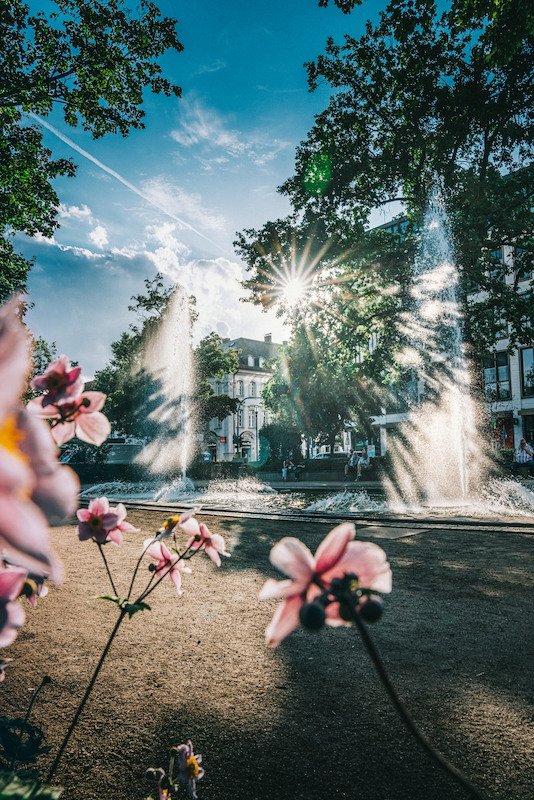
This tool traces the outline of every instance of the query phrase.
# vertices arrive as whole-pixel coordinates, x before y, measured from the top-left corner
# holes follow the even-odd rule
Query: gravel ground
[[[57,775],[67,800],[142,800],[151,788],[143,776],[147,767],[166,765],[168,746],[192,738],[196,752],[203,752],[206,775],[198,787],[200,800],[339,800],[343,798],[378,800],[451,800],[467,796],[434,766],[412,740],[389,705],[355,629],[325,630],[316,635],[298,631],[273,652],[265,647],[262,634],[275,606],[255,599],[265,578],[274,574],[267,559],[271,545],[284,535],[298,535],[313,549],[329,528],[319,524],[207,519],[211,527],[225,535],[233,553],[218,571],[205,556],[193,559],[194,574],[184,577],[184,597],[177,598],[167,580],[151,598],[152,611],[138,614],[122,626]],[[532,716],[532,582],[530,574],[534,537],[519,534],[432,530],[399,539],[378,541],[388,554],[394,573],[394,591],[386,602],[386,614],[372,632],[399,691],[432,742],[494,800],[530,798],[534,779]],[[8,654],[15,659],[1,688],[5,713],[23,712],[31,691],[45,673],[54,678],[36,707],[35,720],[44,726],[50,744],[60,740],[115,620],[116,607],[94,598],[109,589],[96,545],[78,542],[72,526],[54,529],[51,536],[67,570],[65,584],[39,603]],[[106,547],[120,588],[125,588],[143,538],[159,526],[162,516],[137,511],[129,517],[143,532],[128,535],[123,548]]]

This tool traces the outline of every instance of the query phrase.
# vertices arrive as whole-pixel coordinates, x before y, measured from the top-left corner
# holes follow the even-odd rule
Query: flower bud
[[[325,610],[323,605],[317,602],[311,602],[303,605],[300,610],[299,615],[300,621],[303,627],[308,630],[319,630],[325,625]]]
[[[152,572],[155,572],[156,570],[156,564],[152,563],[149,563],[148,566],[148,570]]]
[[[371,595],[362,602],[358,608],[361,617],[368,623],[373,623],[379,620],[383,612],[383,601],[378,595]]]

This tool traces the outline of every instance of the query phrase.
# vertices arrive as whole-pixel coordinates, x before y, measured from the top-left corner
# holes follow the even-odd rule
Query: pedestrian
[[[526,440],[522,437],[518,448],[515,449],[513,461],[511,465],[511,471],[515,474],[521,467],[527,467],[531,476],[534,474],[534,451],[531,445],[527,444]]]
[[[356,481],[360,480],[362,476],[362,469],[370,466],[370,461],[366,445],[363,449],[362,454],[358,458],[356,466]]]
[[[355,450],[351,449],[349,452],[349,456],[344,468],[345,480],[349,480],[349,478],[353,476],[358,464],[359,456]]]
[[[282,471],[281,469],[282,477],[282,481],[287,481],[288,471],[288,461],[284,459],[282,466]]]

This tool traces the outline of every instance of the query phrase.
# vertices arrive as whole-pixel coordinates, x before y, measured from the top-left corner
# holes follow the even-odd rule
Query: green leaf
[[[124,603],[123,608],[128,614],[130,618],[136,613],[140,611],[146,610],[150,610],[150,606],[142,601],[137,603]]]
[[[97,597],[97,599],[101,599],[109,601],[115,603],[119,606],[120,606],[124,603],[124,599],[114,595],[101,595]]]
[[[0,772],[0,800],[34,800],[37,798],[41,798],[49,800],[58,800],[61,796],[63,792],[63,788],[50,786],[31,779],[16,775],[16,773]]]

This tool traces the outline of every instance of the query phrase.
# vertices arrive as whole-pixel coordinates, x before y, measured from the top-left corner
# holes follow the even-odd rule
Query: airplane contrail
[[[226,255],[229,255],[223,248],[204,234],[176,215],[145,193],[114,170],[102,162],[82,148],[67,136],[48,122],[32,112],[24,112],[29,116],[85,158],[94,163],[97,167],[110,175],[127,188],[176,222],[210,243]]]

